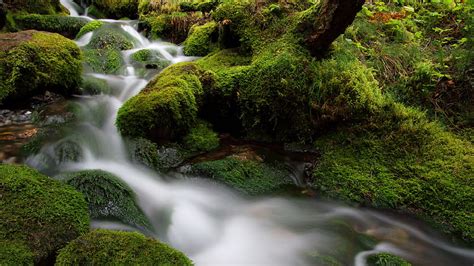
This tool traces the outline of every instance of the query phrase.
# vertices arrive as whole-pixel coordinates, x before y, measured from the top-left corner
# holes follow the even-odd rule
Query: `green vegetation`
[[[163,69],[172,63],[168,60],[167,60],[157,51],[146,49],[142,49],[132,54],[131,59],[140,66],[150,69]]]
[[[41,14],[54,14],[58,13],[62,11],[62,7],[59,0],[4,0],[3,3],[5,5],[6,9],[15,12],[21,12]]]
[[[245,194],[252,195],[261,195],[273,193],[285,186],[293,184],[293,182],[290,176],[291,172],[283,166],[275,165],[257,161],[249,160],[243,160],[238,158],[228,157],[223,159],[214,161],[210,161],[194,164],[191,171],[195,174],[216,180],[236,189]]]
[[[81,52],[74,42],[57,34],[46,33],[34,31],[23,31],[23,32],[7,34],[0,34],[0,78],[2,81],[0,85],[0,101],[7,99],[18,99],[42,93],[47,90],[53,91],[67,95],[74,93],[77,89],[81,81]]]
[[[188,154],[179,145],[175,144],[168,144],[163,146],[159,146],[147,139],[143,138],[138,138],[128,142],[128,149],[132,160],[137,163],[142,164],[152,169],[159,171],[167,171],[180,165]]]
[[[149,14],[140,16],[140,20],[142,24],[149,36],[153,39],[165,39],[170,41],[174,43],[179,43],[183,42],[186,38],[191,27],[196,23],[202,20],[203,16],[201,13],[172,12],[174,13],[159,14],[153,13]]]
[[[190,152],[207,152],[216,149],[219,145],[219,137],[215,132],[210,129],[210,125],[204,122],[200,122],[195,127],[191,129],[188,135],[186,135],[183,139],[185,146]]]
[[[92,218],[114,218],[118,219],[124,223],[141,228],[149,228],[150,225],[146,217],[135,202],[135,194],[125,183],[115,176],[107,172],[99,170],[86,170],[82,171],[63,174],[59,177],[65,183],[72,186],[84,195],[89,207],[89,213]]]
[[[204,56],[213,50],[217,41],[217,32],[218,26],[216,22],[212,21],[202,25],[195,25],[191,27],[190,32],[188,37],[184,43],[184,53],[189,56]]]
[[[102,21],[96,20],[92,20],[94,21],[91,21],[82,27],[76,36],[76,39],[78,39],[87,33],[96,30],[102,26],[103,26],[104,23]]]
[[[397,256],[393,255],[389,253],[378,253],[380,254],[370,255],[367,259],[367,265],[370,266],[411,266],[412,264],[401,258]]]
[[[108,84],[105,80],[89,76],[83,78],[82,84],[80,89],[83,94],[93,95],[102,94],[106,94],[110,93],[111,89]]]
[[[17,254],[17,256],[8,260],[15,260],[30,261],[30,255],[22,245],[28,247],[34,257],[36,263],[52,255],[66,244],[89,230],[89,217],[87,211],[87,204],[82,195],[71,187],[49,178],[32,169],[25,166],[5,165],[0,165],[0,193],[2,197],[0,201],[0,208],[2,212],[2,219],[0,219],[0,242],[7,242],[7,249],[2,250],[1,254]]]
[[[124,18],[135,19],[138,15],[138,0],[94,0],[93,3],[95,7],[99,10],[108,18],[116,18],[114,19]]]
[[[11,31],[15,31],[28,30],[32,29],[35,30],[51,32],[60,34],[67,37],[72,38],[80,31],[83,26],[87,24],[87,20],[83,18],[74,17],[58,15],[49,15],[27,14],[21,14],[19,15],[12,15],[7,26]]]
[[[165,244],[137,233],[105,230],[95,230],[73,241],[61,250],[57,259],[56,265],[69,265],[73,264],[86,265],[106,265],[110,264],[119,265],[193,265],[191,261],[182,253]]]
[[[21,243],[22,242],[6,241],[0,240],[0,265],[34,265],[34,258],[32,253],[25,244]]]

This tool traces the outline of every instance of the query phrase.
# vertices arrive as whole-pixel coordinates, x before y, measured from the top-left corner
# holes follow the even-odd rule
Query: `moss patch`
[[[32,253],[27,246],[20,242],[8,241],[4,241],[0,240],[0,265],[34,265],[34,258]]]
[[[25,166],[0,165],[0,186],[2,218],[0,222],[0,240],[5,241],[15,241],[20,242],[29,247],[34,256],[36,262],[46,258],[73,239],[89,230],[89,217],[87,211],[87,205],[82,194],[76,191],[71,187],[49,178],[32,169]]]
[[[135,202],[135,194],[125,183],[113,175],[107,172],[99,170],[86,170],[82,171],[63,174],[60,177],[65,183],[74,187],[83,194],[89,206],[89,211],[91,218],[115,218],[127,224],[141,228],[151,228],[148,220]]]
[[[101,27],[104,23],[102,21],[96,20],[92,20],[94,21],[91,21],[82,27],[76,36],[76,39],[78,39],[88,32],[91,32],[96,30]]]
[[[74,93],[77,89],[81,81],[81,73],[82,69],[81,60],[81,51],[74,42],[57,34],[46,33],[34,31],[26,31],[24,32],[9,34],[0,34],[0,41],[1,45],[0,54],[0,78],[2,82],[0,85],[0,102],[6,98],[17,99],[42,93],[47,90],[53,91],[68,95]]]
[[[211,52],[215,47],[216,49],[218,23],[212,21],[202,25],[195,25],[191,27],[189,35],[184,43],[184,54],[190,56],[204,56]]]
[[[9,25],[6,26],[15,31],[22,30],[36,30],[57,33],[69,38],[74,38],[83,26],[87,24],[87,20],[83,18],[74,17],[58,15],[51,15],[23,14],[18,15],[13,15]]]
[[[389,253],[378,253],[380,254],[370,255],[367,259],[367,265],[370,266],[391,266],[395,265],[400,266],[409,266],[413,265],[402,258],[401,258],[395,255],[393,255]]]
[[[192,265],[192,262],[182,253],[161,242],[146,237],[138,233],[103,230],[94,230],[88,234],[73,241],[60,251],[57,261],[57,265],[86,264],[102,265],[106,264],[123,265]]]
[[[198,152],[207,152],[216,149],[219,145],[219,138],[217,134],[210,127],[208,123],[202,121],[198,123],[195,127],[190,130],[189,134],[184,137],[183,140],[185,146],[189,151],[193,153]]]

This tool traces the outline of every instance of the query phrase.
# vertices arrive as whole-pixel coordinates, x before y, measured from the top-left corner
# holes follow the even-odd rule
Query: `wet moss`
[[[202,25],[194,25],[190,30],[189,35],[184,43],[184,54],[190,56],[204,56],[211,52],[216,47],[217,37],[217,32],[218,26],[216,22],[212,21]]]
[[[124,265],[193,265],[193,263],[181,252],[165,244],[158,241],[133,232],[123,232],[107,230],[94,230],[88,234],[73,241],[60,251],[56,264],[58,265],[87,264],[101,265],[105,264]]]
[[[121,133],[126,136],[135,137],[146,137],[152,139],[165,139],[172,140],[184,135],[195,125],[197,117],[198,105],[201,99],[203,92],[203,88],[202,83],[209,83],[211,78],[207,72],[201,70],[191,63],[180,63],[167,68],[148,84],[143,92],[127,101],[119,110],[116,123]]]
[[[116,74],[120,73],[123,68],[124,64],[121,52],[115,49],[86,49],[83,51],[84,55],[84,60],[88,67],[89,67],[95,72],[109,74]]]
[[[174,144],[170,144],[159,146],[155,143],[147,139],[141,138],[137,138],[128,142],[128,149],[131,156],[132,161],[146,166],[157,171],[167,171],[180,165],[184,161],[186,154],[183,149],[183,148],[178,145]]]
[[[171,13],[157,14],[153,13],[149,14],[140,16],[140,21],[142,26],[148,34],[152,39],[163,39],[168,40],[174,43],[179,43],[183,42],[186,38],[191,27],[196,23],[203,19],[203,15],[200,13],[194,13],[176,12]]]
[[[126,18],[133,19],[137,18],[138,14],[138,8],[139,0],[94,0],[93,3],[95,7],[103,13],[106,17],[115,19]]]
[[[198,122],[198,124],[193,128],[190,131],[183,139],[184,144],[186,148],[189,152],[193,153],[200,152],[207,152],[216,149],[219,145],[219,138],[217,134],[211,129],[209,124],[205,122]]]
[[[34,265],[34,258],[32,253],[25,244],[20,242],[10,241],[6,241],[0,240],[0,265]]]
[[[7,98],[12,99],[18,99],[42,93],[47,90],[53,91],[67,95],[74,93],[77,89],[81,81],[81,73],[82,69],[81,60],[82,56],[80,50],[74,42],[65,38],[58,34],[54,34],[34,31],[26,31],[18,33],[0,35],[0,41],[2,45],[0,52],[0,77],[3,82],[0,85],[0,101]]]
[[[436,122],[429,122],[423,113],[399,104],[392,104],[384,108],[383,112],[363,123],[339,127],[332,133],[318,140],[316,144],[324,153],[314,173],[312,185],[328,198],[335,198],[368,206],[394,209],[404,213],[410,213],[430,222],[435,226],[454,237],[461,238],[472,244],[474,234],[471,210],[473,206],[473,189],[471,185],[473,181],[472,167],[474,163],[474,148],[471,143],[462,140],[445,130]]]
[[[148,49],[142,49],[132,54],[131,59],[140,66],[145,68],[152,69],[163,69],[172,63],[168,60],[167,60],[157,51],[152,50]]]
[[[194,164],[192,167],[192,173],[204,177],[212,179],[227,185],[245,194],[252,196],[270,194],[280,189],[286,185],[294,184],[291,178],[291,173],[284,167],[251,160],[243,160],[231,157],[228,157],[224,159],[214,161],[210,161]]]
[[[59,0],[4,0],[3,2],[7,10],[17,12],[21,12],[41,14],[54,14],[58,13],[62,11],[62,7]]]
[[[112,91],[108,84],[106,80],[101,79],[88,76],[90,77],[84,77],[82,83],[82,84],[80,89],[83,94],[91,95],[104,94],[108,94]]]
[[[36,30],[57,33],[69,38],[74,38],[78,33],[83,26],[87,24],[87,20],[82,18],[58,15],[49,15],[27,14],[21,14],[19,15],[13,15],[8,26],[7,27],[11,30],[15,31],[28,30]]]
[[[103,26],[104,23],[102,21],[96,20],[92,20],[94,21],[91,21],[82,27],[76,36],[76,39],[78,39],[88,32],[91,32],[96,30],[102,26]]]
[[[0,192],[2,196],[0,203],[0,209],[2,209],[2,218],[0,222],[0,241],[14,241],[18,243],[22,243],[29,248],[33,255],[36,263],[52,255],[66,244],[89,230],[89,217],[87,211],[87,205],[82,195],[71,187],[49,178],[32,169],[25,166],[5,165],[0,165]],[[24,249],[17,247],[9,251],[21,252],[22,256],[17,258],[28,259],[28,254]]]
[[[380,253],[378,254],[370,255],[367,259],[367,265],[372,266],[392,266],[396,265],[399,266],[411,266],[412,264],[402,258],[399,257],[395,255],[393,255],[389,253]]]
[[[125,50],[133,48],[133,41],[129,41],[134,38],[132,38],[124,31],[117,27],[113,25],[109,25],[105,27],[98,27],[91,40],[87,47],[91,49],[106,49]]]
[[[143,229],[148,229],[151,227],[148,220],[139,207],[136,202],[136,197],[133,191],[121,180],[112,174],[101,170],[85,170],[81,171],[62,174],[58,177],[65,183],[70,185],[83,194],[88,204],[90,217],[98,219],[104,218],[107,219],[114,218],[119,220],[124,223]]]

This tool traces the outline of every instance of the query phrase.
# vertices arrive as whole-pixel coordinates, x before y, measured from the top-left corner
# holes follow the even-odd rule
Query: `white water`
[[[181,48],[169,43],[151,42],[136,31],[131,22],[103,20],[112,23],[119,23],[124,31],[134,38],[135,48],[123,53],[127,65],[125,75],[108,75],[93,73],[84,73],[106,80],[113,89],[111,94],[86,97],[78,100],[81,117],[71,134],[67,138],[79,143],[85,155],[80,163],[62,163],[52,167],[61,172],[86,169],[101,169],[111,172],[126,182],[136,193],[141,207],[151,222],[155,231],[152,235],[183,251],[198,265],[314,265],[314,261],[309,260],[309,254],[329,254],[342,247],[355,241],[353,236],[344,231],[329,230],[338,221],[345,221],[359,232],[370,234],[381,241],[373,250],[343,254],[351,257],[340,259],[348,264],[365,265],[365,260],[368,255],[384,251],[399,255],[419,265],[472,265],[474,254],[472,250],[458,248],[407,223],[377,212],[352,208],[339,204],[306,200],[294,200],[281,198],[245,199],[234,192],[205,180],[190,177],[186,180],[169,182],[157,173],[129,161],[124,143],[114,124],[117,112],[122,104],[146,86],[148,80],[135,75],[135,69],[128,59],[133,52],[146,48],[156,50],[165,58],[173,63],[195,59],[182,56]],[[55,146],[63,140],[44,146],[39,154],[28,159],[29,164],[44,171],[51,170],[42,165],[45,156],[53,156]],[[93,226],[98,227],[129,230],[134,228],[114,222],[94,221]],[[92,37],[92,33],[76,41],[81,46],[86,45]],[[74,9],[71,0],[61,0],[65,7]],[[168,49],[174,49],[178,54],[174,57]],[[70,9],[71,16],[78,13]]]

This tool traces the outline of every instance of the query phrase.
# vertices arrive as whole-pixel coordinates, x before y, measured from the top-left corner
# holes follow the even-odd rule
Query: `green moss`
[[[228,157],[224,159],[199,163],[192,166],[192,172],[197,175],[213,179],[238,190],[243,193],[250,195],[260,195],[273,193],[286,185],[290,185],[294,183],[291,179],[291,174],[285,167],[266,163],[248,160],[242,160],[231,157]]]
[[[28,246],[37,262],[53,254],[57,250],[73,239],[89,230],[89,217],[87,211],[87,205],[82,195],[71,187],[49,178],[32,169],[25,166],[0,165],[0,193],[2,197],[0,201],[0,208],[2,212],[2,218],[0,222],[0,240],[5,241],[15,241]],[[21,252],[24,259],[27,253],[16,248],[10,251]]]
[[[84,94],[92,95],[103,94],[108,94],[112,91],[108,84],[106,80],[101,79],[89,76],[86,77],[84,77],[82,83],[81,88],[81,92]]]
[[[115,49],[87,49],[83,51],[84,55],[84,60],[88,67],[89,67],[95,72],[103,73],[108,74],[118,74],[123,69],[124,63],[121,52]]]
[[[169,14],[157,14],[153,13],[146,15],[142,15],[140,18],[142,25],[146,30],[152,39],[165,39],[170,41],[174,43],[179,43],[183,42],[186,38],[191,27],[196,23],[200,21],[203,17],[201,13],[192,13],[178,12],[174,12]]]
[[[392,104],[384,108],[379,115],[361,124],[339,128],[333,133],[317,141],[317,146],[323,150],[323,157],[315,170],[312,185],[325,196],[376,207],[394,209],[401,212],[414,214],[430,222],[445,232],[473,243],[474,229],[472,213],[474,189],[471,185],[473,181],[474,149],[472,143],[464,141],[445,131],[435,122],[429,122],[424,114],[398,104]]]
[[[92,20],[94,21],[91,21],[82,27],[76,36],[76,39],[78,39],[88,32],[91,32],[96,30],[101,27],[104,23],[102,21],[96,20]]]
[[[147,68],[158,69],[163,69],[172,63],[168,60],[167,60],[157,51],[152,50],[148,49],[142,49],[132,54],[131,59],[136,62],[140,66]]]
[[[0,265],[34,265],[34,258],[32,253],[27,246],[20,242],[8,241],[4,241],[0,240]]]
[[[126,136],[137,137],[147,137],[151,139],[163,138],[166,139],[174,139],[185,134],[193,127],[196,122],[197,116],[197,106],[203,93],[202,88],[202,83],[208,83],[212,77],[207,73],[201,70],[192,63],[180,63],[167,68],[148,84],[146,88],[138,95],[132,98],[123,105],[119,110],[116,123],[121,133]]]
[[[67,37],[72,38],[78,33],[83,26],[87,24],[87,20],[83,18],[74,17],[58,15],[51,15],[23,14],[21,15],[13,15],[12,20],[7,27],[11,29],[16,31],[21,30],[28,30],[32,29],[36,30],[43,31],[58,33],[62,35]]]
[[[128,144],[128,149],[131,155],[131,158],[134,162],[142,164],[152,169],[159,171],[167,171],[171,169],[180,165],[184,160],[186,155],[182,148],[178,145],[171,144],[162,146],[159,147],[157,144],[143,138],[137,138],[132,140]]]
[[[125,50],[133,48],[133,43],[129,40],[134,38],[132,38],[124,31],[117,27],[113,25],[107,25],[109,26],[99,27],[96,31],[91,39],[90,43],[88,44],[87,48],[94,49],[108,49]]]
[[[189,133],[183,139],[186,148],[191,152],[207,152],[216,149],[219,145],[219,138],[217,134],[210,127],[210,125],[204,122],[199,122],[195,127],[191,129]]]
[[[401,258],[395,255],[393,255],[389,253],[378,253],[380,254],[370,255],[367,259],[367,265],[370,266],[410,266],[413,265],[402,258]]]
[[[192,56],[204,56],[211,52],[217,46],[215,46],[217,39],[217,30],[218,26],[216,22],[212,21],[202,25],[195,25],[191,27],[190,32],[188,37],[184,43],[184,51],[185,55]]]
[[[6,8],[9,10],[17,12],[21,12],[41,14],[54,14],[58,13],[62,11],[62,7],[59,0],[4,0],[3,2]]]
[[[88,234],[73,241],[64,248],[59,254],[56,265],[86,264],[99,265],[111,264],[118,265],[193,265],[191,261],[182,253],[165,244],[153,239],[148,238],[140,234],[131,232],[124,232],[105,230],[94,230]]]
[[[81,81],[81,73],[82,69],[81,60],[81,51],[74,42],[57,34],[53,34],[33,31],[26,31],[17,33],[0,35],[0,40],[2,48],[0,51],[0,78],[2,82],[0,85],[0,101],[7,98],[16,99],[42,93],[47,90],[58,92],[66,95],[74,93],[77,89]]]
[[[148,220],[137,205],[134,192],[123,182],[115,176],[107,172],[99,170],[86,170],[82,171],[63,174],[59,177],[65,183],[72,186],[84,195],[89,207],[89,213],[92,218],[115,218],[126,224],[142,228],[150,228],[150,224]]]
[[[137,18],[138,14],[138,6],[139,0],[94,0],[94,6],[102,12],[106,17],[111,18],[117,19],[125,17],[132,19]]]

